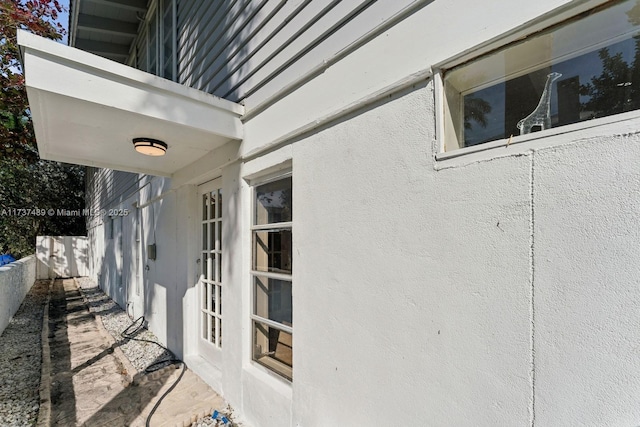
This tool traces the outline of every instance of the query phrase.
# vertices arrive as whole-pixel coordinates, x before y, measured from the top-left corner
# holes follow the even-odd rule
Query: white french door
[[[222,347],[222,279],[221,275],[222,261],[222,244],[221,240],[222,224],[222,208],[223,198],[220,177],[198,187],[199,193],[199,237],[198,263],[199,267],[198,296],[198,321],[199,331],[198,348],[201,355],[215,363]]]

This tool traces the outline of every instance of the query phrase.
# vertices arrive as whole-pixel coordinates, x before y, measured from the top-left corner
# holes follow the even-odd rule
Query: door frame
[[[210,363],[219,366],[222,360],[221,330],[222,316],[221,312],[222,300],[221,296],[223,285],[221,278],[221,258],[222,254],[221,233],[223,219],[221,205],[216,197],[215,205],[216,213],[212,218],[211,213],[211,205],[209,197],[213,191],[218,196],[222,191],[222,178],[219,177],[197,186],[197,202],[196,228],[197,232],[195,241],[197,246],[195,252],[197,271],[195,309],[196,318],[194,324],[196,328],[196,345],[197,353]],[[203,209],[207,206],[207,218],[203,219]],[[212,326],[217,320],[216,327],[212,333]],[[206,223],[207,231],[203,233],[203,227]],[[203,242],[203,238],[207,238],[206,247]],[[207,205],[203,203],[207,194]],[[219,337],[212,337],[216,331]],[[214,234],[210,231],[215,228]],[[205,300],[208,304],[205,309]],[[203,328],[206,322],[206,329]],[[210,240],[214,240],[213,245]]]

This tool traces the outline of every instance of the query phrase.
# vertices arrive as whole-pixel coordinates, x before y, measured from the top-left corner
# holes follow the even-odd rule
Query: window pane
[[[255,224],[258,225],[282,222],[288,222],[292,221],[292,178],[288,177],[280,180],[262,185],[256,187],[256,197]]]
[[[162,77],[163,77],[169,80],[173,80],[173,64],[171,60],[170,59],[166,62],[165,63],[162,71],[163,73]]]
[[[165,1],[165,9],[163,15],[164,15],[163,22],[163,32],[165,38],[171,38],[172,30],[172,8],[171,1]]]
[[[288,326],[292,326],[292,282],[259,276],[254,277],[254,278],[254,313],[259,316]]]
[[[218,213],[217,218],[222,218],[222,191],[220,188],[218,191]]]
[[[554,27],[522,42],[449,71],[445,76],[445,94],[448,116],[445,126],[447,135],[445,143],[448,150],[489,142],[634,110],[640,109],[640,33],[640,8],[635,0],[613,2],[611,7],[587,14],[584,18],[570,21],[566,25]]]
[[[136,67],[143,71],[147,71],[147,42],[146,38],[148,35],[144,36],[146,37],[141,37],[136,47],[136,52],[137,56],[136,61]]]
[[[207,195],[205,194],[203,194],[202,199],[202,219],[205,220],[207,219],[207,203],[208,205],[207,199]]]
[[[254,351],[253,359],[257,362],[290,380],[292,379],[292,335],[290,334],[268,326],[262,323],[253,321]]]
[[[148,29],[148,41],[149,71],[150,73],[157,74],[156,64],[157,62],[157,52],[158,48],[157,37],[157,31],[158,27],[157,18],[157,13],[153,13],[155,14],[151,18],[150,23]]]
[[[220,286],[218,286],[219,295],[218,302],[218,313],[221,317],[222,313],[222,287]]]
[[[202,224],[202,249],[204,250],[208,250],[207,235],[207,224],[205,223],[206,224]]]
[[[259,231],[253,231],[253,269],[259,271],[285,273],[291,273],[292,269],[292,234],[290,229],[283,229],[279,230]]]

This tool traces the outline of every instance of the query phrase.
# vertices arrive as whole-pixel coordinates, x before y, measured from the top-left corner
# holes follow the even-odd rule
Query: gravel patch
[[[42,357],[41,336],[43,314],[48,292],[48,280],[36,282],[25,298],[18,311],[0,337],[0,426],[5,427],[13,427],[32,426],[36,425],[39,408],[39,389],[41,374],[41,361]]]
[[[99,316],[105,329],[118,341],[124,340],[122,334],[132,324],[134,320],[93,282],[89,277],[76,278],[78,284],[86,298],[88,307],[91,312]],[[157,361],[171,359],[172,355],[157,344],[132,340],[125,340],[125,342],[119,347],[138,372],[144,371],[148,366]],[[157,336],[147,329],[141,329],[135,335],[136,339],[158,342]]]

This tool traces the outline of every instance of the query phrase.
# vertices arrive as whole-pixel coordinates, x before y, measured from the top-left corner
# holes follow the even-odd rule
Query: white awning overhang
[[[226,144],[241,141],[243,133],[240,117],[244,111],[243,106],[118,63],[20,30],[17,41],[21,47],[28,96],[40,157],[49,160],[164,176],[170,176],[187,168],[207,154]],[[166,155],[159,157],[147,156],[134,151],[132,139],[139,137],[158,139],[168,144]]]

